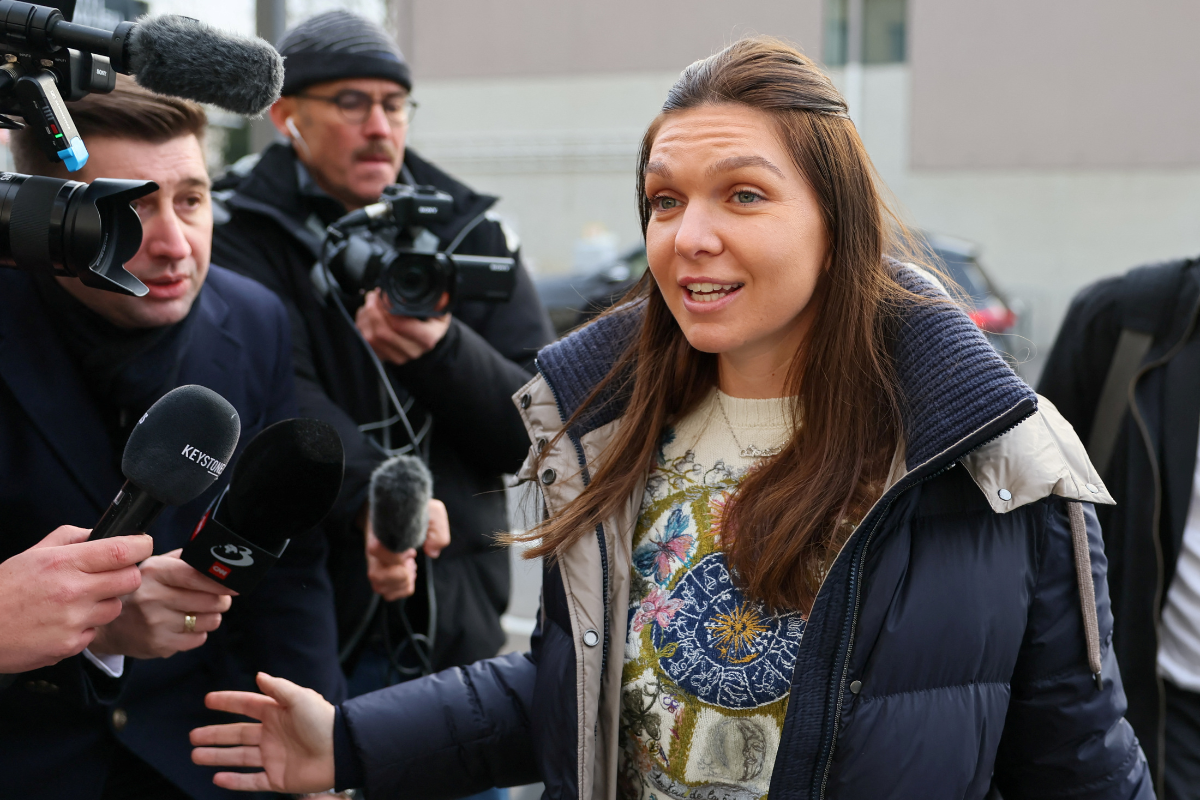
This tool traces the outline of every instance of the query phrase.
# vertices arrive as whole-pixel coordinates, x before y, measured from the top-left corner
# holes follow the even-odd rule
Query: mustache
[[[368,157],[377,157],[381,156],[393,161],[399,161],[399,150],[389,142],[383,141],[376,141],[353,151],[352,156],[356,161]]]

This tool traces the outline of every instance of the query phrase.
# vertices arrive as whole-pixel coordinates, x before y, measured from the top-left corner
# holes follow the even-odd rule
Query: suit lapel
[[[239,355],[242,345],[225,329],[224,324],[229,312],[228,306],[215,290],[206,284],[197,298],[200,316],[191,332],[178,377],[178,385],[196,384],[205,386],[219,392],[227,383],[218,377],[240,367],[241,360]],[[237,398],[227,397],[229,401],[237,406]],[[243,428],[247,421],[242,420]]]
[[[106,507],[120,486],[121,477],[113,466],[112,450],[99,412],[92,401],[82,378],[63,348],[29,276],[19,273],[7,273],[1,283],[0,308],[4,309],[0,317],[0,379],[10,390],[35,427],[99,511]]]

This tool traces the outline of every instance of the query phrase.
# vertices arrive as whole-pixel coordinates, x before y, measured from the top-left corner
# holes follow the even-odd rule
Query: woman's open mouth
[[[691,300],[698,302],[716,302],[741,288],[743,283],[722,284],[710,283],[688,283],[685,287],[689,294]]]

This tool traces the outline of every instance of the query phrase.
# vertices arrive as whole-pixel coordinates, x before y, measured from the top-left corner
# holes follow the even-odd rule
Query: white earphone
[[[311,152],[307,144],[295,125],[293,116],[288,116],[285,121],[285,126],[293,137],[293,142],[299,144],[304,150],[306,157],[311,158]]]

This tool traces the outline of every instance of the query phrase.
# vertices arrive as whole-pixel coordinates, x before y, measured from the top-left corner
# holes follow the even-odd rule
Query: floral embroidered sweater
[[[757,800],[767,794],[787,704],[791,676],[805,624],[798,613],[771,616],[761,604],[748,601],[733,583],[722,548],[721,521],[725,503],[756,460],[740,453],[783,445],[790,435],[786,399],[754,400],[732,398],[715,390],[697,409],[664,432],[657,467],[650,473],[634,535],[631,593],[622,686],[618,792],[621,800]]]

